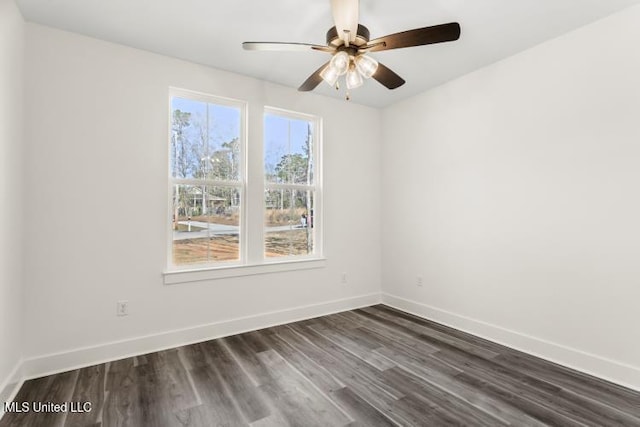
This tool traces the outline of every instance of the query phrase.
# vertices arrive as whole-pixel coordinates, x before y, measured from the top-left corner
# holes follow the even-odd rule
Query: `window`
[[[168,270],[165,274],[165,283],[176,283],[222,277],[323,266],[321,243],[321,194],[320,163],[321,121],[313,116],[269,108],[265,109],[262,123],[247,123],[246,103],[172,88],[170,95],[169,173],[170,177],[170,234]],[[246,128],[264,130],[253,134],[249,143]]]
[[[245,149],[244,120],[244,104],[240,102],[175,90],[172,94],[171,103],[170,163],[172,208],[171,223],[172,230],[171,259],[173,266],[178,267],[242,262],[243,256],[241,241],[241,232],[244,186],[244,171],[245,167],[243,154]]]
[[[265,209],[264,248],[265,258],[270,259],[309,256],[319,253],[319,246],[317,238],[321,223],[319,215],[319,180],[317,175],[319,135],[319,121],[316,117],[267,108],[264,118],[264,160],[265,192],[264,205]]]

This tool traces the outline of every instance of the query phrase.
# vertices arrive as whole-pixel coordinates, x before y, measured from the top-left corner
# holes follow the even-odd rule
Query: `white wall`
[[[29,302],[26,313],[27,357],[36,359],[40,356],[243,317],[372,294],[377,300],[380,287],[380,111],[279,86],[198,65],[28,23],[26,70],[27,173],[26,188],[26,297]],[[324,120],[325,253],[328,259],[327,268],[184,284],[164,287],[161,274],[165,267],[167,228],[167,148],[168,88],[174,86],[249,101],[249,144],[261,138],[263,105],[320,115]],[[130,316],[116,318],[116,300],[130,300]],[[30,370],[35,374],[52,367],[46,363]],[[349,284],[340,284],[340,273],[348,272]],[[110,353],[97,351],[95,357],[109,357]]]
[[[640,389],[640,52],[640,7],[635,7],[449,83],[383,111],[383,291],[398,298],[384,297],[385,301]],[[424,275],[424,287],[415,286],[417,275]]]
[[[22,90],[24,23],[20,13],[12,0],[0,0],[0,199],[3,203],[0,207],[0,402],[3,402],[11,391],[15,372],[22,355],[22,314],[23,308],[22,285],[22,192],[21,166],[22,160]]]

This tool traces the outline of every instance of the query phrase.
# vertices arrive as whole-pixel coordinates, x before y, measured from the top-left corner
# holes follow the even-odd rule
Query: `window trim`
[[[323,161],[322,157],[323,149],[323,119],[319,116],[297,112],[281,108],[268,106],[264,106],[263,113],[263,122],[266,115],[271,114],[290,119],[308,121],[314,123],[314,136],[315,140],[312,146],[312,150],[314,162],[313,174],[314,179],[312,184],[269,183],[264,175],[264,158],[263,160],[263,189],[284,189],[314,192],[314,223],[319,225],[314,227],[314,251],[310,254],[306,255],[272,258],[268,258],[263,254],[263,262],[267,263],[276,261],[287,262],[291,260],[318,259],[324,259],[324,246],[323,242],[324,238],[323,193]],[[263,232],[263,250],[265,243],[266,232]],[[262,138],[263,142],[262,151],[264,156],[264,129]],[[264,199],[263,201],[263,211],[264,209]]]
[[[248,239],[246,229],[248,162],[248,102],[180,88],[170,87],[168,95],[168,142],[172,136],[172,128],[173,116],[172,99],[177,97],[206,103],[239,108],[241,113],[240,124],[241,153],[240,158],[240,172],[238,181],[185,179],[172,177],[171,168],[171,143],[167,144],[168,162],[167,166],[168,186],[168,208],[166,229],[168,230],[167,249],[164,275],[169,275],[175,273],[186,273],[190,271],[199,271],[205,268],[226,268],[246,265]],[[232,187],[239,189],[240,195],[239,237],[239,260],[220,262],[215,264],[207,263],[197,263],[180,266],[173,263],[173,236],[172,225],[173,207],[172,200],[173,188],[177,181],[183,185],[193,185],[198,186],[203,184],[215,186]]]
[[[168,285],[291,271],[324,268],[327,261],[324,256],[323,173],[323,121],[322,117],[264,105],[259,116],[262,123],[259,127],[249,121],[257,120],[257,114],[250,114],[249,102],[180,88],[169,87],[168,100],[168,142],[171,138],[173,117],[172,98],[179,97],[209,103],[239,108],[241,112],[241,148],[239,181],[205,180],[206,184],[238,188],[240,192],[240,202],[239,235],[240,251],[238,260],[214,263],[210,262],[184,265],[173,265],[173,242],[172,219],[173,211],[172,194],[176,179],[171,175],[171,144],[167,144],[168,161],[167,166],[167,204],[166,229],[168,233],[166,253],[165,269],[162,273],[164,285]],[[314,217],[319,225],[314,231],[314,251],[307,255],[275,257],[266,257],[265,250],[264,201],[264,192],[268,187],[289,188],[303,191],[312,190],[315,194]],[[289,118],[314,122],[314,145],[313,143],[314,169],[314,183],[311,185],[267,183],[264,171],[264,119],[267,114],[274,114]],[[255,228],[258,224],[249,223],[250,219],[249,209],[254,210],[259,209],[262,221],[260,236],[249,237],[249,230]],[[178,179],[182,185],[202,185],[203,180],[191,179]],[[249,169],[257,164],[257,153],[249,154],[250,143],[254,150],[259,152],[260,162],[259,171]],[[251,124],[256,129],[262,129],[262,134],[251,136],[249,129]],[[257,187],[261,187],[260,198],[255,193]],[[261,248],[261,256],[257,257],[257,246]]]
[[[228,266],[205,267],[197,269],[170,271],[163,272],[163,280],[165,285],[172,285],[176,284],[214,280],[237,277],[304,270],[325,268],[327,264],[326,258],[320,257],[312,258],[280,260],[273,262],[265,262],[261,264],[249,264]]]

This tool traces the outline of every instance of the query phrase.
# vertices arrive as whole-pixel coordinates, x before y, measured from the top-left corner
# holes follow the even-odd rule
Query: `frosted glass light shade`
[[[346,84],[348,89],[353,89],[362,86],[363,82],[362,77],[356,67],[351,66],[347,72],[346,79]]]
[[[356,58],[355,63],[356,61],[356,66],[361,75],[367,79],[371,77],[376,71],[378,67],[378,62],[374,59],[369,56],[365,55],[361,55]]]
[[[329,64],[325,69],[321,71],[320,76],[326,83],[333,87],[336,83],[339,76],[340,75],[338,71],[333,65]]]
[[[349,67],[350,60],[349,56],[346,52],[342,51],[335,54],[332,58],[330,63],[333,68],[335,68],[338,73],[338,75],[342,75],[346,73]]]

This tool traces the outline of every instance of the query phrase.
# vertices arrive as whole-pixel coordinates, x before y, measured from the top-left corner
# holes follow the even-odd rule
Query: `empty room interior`
[[[0,0],[0,426],[608,426],[640,426],[640,0],[480,0],[308,0],[300,1]]]

